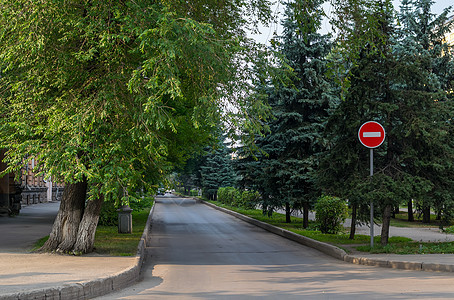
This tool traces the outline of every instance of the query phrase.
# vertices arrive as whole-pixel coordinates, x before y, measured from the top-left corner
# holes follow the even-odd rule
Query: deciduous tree
[[[0,102],[0,147],[7,148],[6,159],[9,165],[8,171],[17,170],[30,157],[38,158],[39,163],[35,171],[41,171],[64,183],[66,188],[61,207],[45,250],[68,252],[88,252],[92,247],[99,203],[104,199],[122,197],[121,201],[128,202],[141,187],[146,186],[152,189],[175,163],[183,161],[190,152],[203,146],[220,118],[223,107],[231,105],[237,108],[238,123],[246,119],[245,129],[260,127],[259,119],[246,114],[243,99],[235,94],[247,94],[249,90],[248,78],[252,44],[246,39],[243,26],[251,25],[246,16],[255,16],[256,21],[266,21],[269,16],[267,1],[163,1],[108,1],[94,0],[42,1],[0,1]],[[266,109],[260,101],[254,101],[256,111],[266,114]]]

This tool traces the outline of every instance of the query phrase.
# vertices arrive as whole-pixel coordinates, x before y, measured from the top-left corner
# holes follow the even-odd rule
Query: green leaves
[[[55,1],[1,1],[0,28],[0,100],[0,146],[9,149],[8,156],[9,170],[17,170],[31,157],[38,157],[39,168],[56,180],[75,182],[86,176],[92,186],[102,186],[91,191],[115,198],[127,186],[129,194],[144,187],[153,188],[174,165],[180,164],[194,151],[203,147],[222,116],[221,111],[226,102],[244,112],[248,103],[237,97],[228,97],[234,93],[246,94],[250,85],[244,79],[240,85],[237,81],[237,69],[244,64],[236,60],[237,56],[252,52],[241,26],[246,22],[240,13],[244,8],[254,10],[264,20],[269,10],[264,2],[252,4],[248,2],[226,1],[221,5],[213,1],[193,1],[190,5],[176,1]],[[256,102],[257,108],[264,105],[260,102]],[[251,129],[257,131],[262,129],[258,126]]]
[[[343,230],[343,223],[348,215],[348,209],[347,205],[344,200],[337,197],[329,196],[322,196],[316,201],[315,208],[316,222],[320,229],[322,233],[332,234],[336,234]]]

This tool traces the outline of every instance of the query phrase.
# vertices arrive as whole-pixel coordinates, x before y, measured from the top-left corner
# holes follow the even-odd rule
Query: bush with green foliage
[[[233,206],[237,206],[237,203],[241,202],[240,197],[241,199],[241,193],[236,189],[232,187],[222,187],[218,189],[218,199],[221,203],[228,204]]]
[[[227,193],[227,189],[226,187],[222,187],[218,189],[217,196],[217,200],[222,203],[226,203]]]
[[[101,208],[100,217],[99,215],[98,225],[107,226],[118,226],[118,203],[112,200],[104,202]],[[130,208],[136,211],[141,211],[151,207],[153,205],[154,199],[153,197],[146,195],[139,198],[131,198],[128,204],[129,204]]]
[[[454,234],[454,225],[452,226],[446,227],[444,230],[445,233]]]
[[[218,189],[218,200],[222,203],[230,205],[236,207],[244,208],[248,209],[255,208],[257,203],[259,202],[260,196],[259,192],[254,191],[250,191],[246,190],[242,191],[238,189],[231,187],[222,187]]]
[[[195,189],[191,189],[190,192],[190,196],[194,197],[199,196],[199,191]]]
[[[348,207],[345,201],[337,197],[329,196],[321,196],[317,201],[315,205],[316,219],[321,232],[324,233],[336,234],[340,232],[343,228],[342,224],[348,216]]]
[[[149,195],[143,195],[143,196],[135,198],[131,198],[130,197],[128,205],[131,206],[129,207],[135,211],[141,211],[145,209],[149,208],[153,205],[154,201],[154,197],[153,197]]]
[[[99,215],[98,225],[107,226],[116,226],[118,223],[118,216],[117,207],[114,201],[110,200],[104,202],[101,208],[100,217]]]
[[[241,207],[248,209],[254,209],[260,201],[260,196],[259,192],[255,191],[252,191],[246,190],[242,192],[241,197],[242,201],[241,203]]]

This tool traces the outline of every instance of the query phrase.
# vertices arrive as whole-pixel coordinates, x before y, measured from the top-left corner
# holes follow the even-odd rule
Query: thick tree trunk
[[[390,205],[386,205],[383,212],[382,226],[381,235],[381,245],[384,246],[388,244],[389,234],[390,219],[391,219],[392,206]]]
[[[410,222],[414,222],[413,206],[413,202],[412,199],[408,201],[408,221]]]
[[[425,223],[430,223],[430,206],[426,206],[428,207],[423,207],[423,218],[422,222]]]
[[[308,203],[305,202],[303,205],[303,228],[307,228],[309,223],[309,207]]]
[[[287,202],[285,203],[286,219],[286,223],[291,223],[291,215],[290,206],[289,202]]]
[[[76,242],[74,246],[73,252],[77,254],[82,253],[88,253],[93,251],[96,230],[101,210],[102,205],[104,201],[104,197],[102,195],[95,199],[88,201],[83,216],[82,220],[79,225],[79,229],[77,234],[77,238]]]
[[[353,240],[355,236],[356,231],[357,213],[357,204],[353,204],[352,208],[351,225],[350,234],[349,239]]]
[[[77,239],[77,235],[80,223],[84,212],[85,204],[85,200],[87,189],[87,183],[85,179],[84,181],[72,184],[66,184],[64,190],[63,195],[58,214],[54,222],[53,227],[48,240],[38,251],[51,252],[58,252],[65,253],[71,251]]]

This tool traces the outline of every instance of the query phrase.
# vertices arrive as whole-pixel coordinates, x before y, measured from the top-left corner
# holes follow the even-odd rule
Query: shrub
[[[197,197],[199,194],[198,190],[194,189],[191,189],[190,192],[190,196],[195,197]]]
[[[117,208],[114,201],[105,201],[102,205],[98,223],[98,225],[111,226],[116,226],[118,223],[118,215]]]
[[[240,208],[251,209],[255,208],[260,199],[260,195],[258,192],[248,191],[241,191],[235,188],[231,187],[222,187],[218,189],[218,199],[221,203],[226,204]]]
[[[234,203],[238,202],[237,201],[237,191],[235,188],[231,187],[222,187],[218,189],[217,198],[217,200],[221,202],[222,203],[234,206]]]
[[[450,226],[446,228],[445,229],[444,231],[445,233],[454,234],[454,226]]]
[[[217,192],[217,200],[222,203],[226,203],[227,195],[227,189],[229,188],[224,187],[220,187]]]
[[[248,191],[246,190],[242,192],[241,199],[242,197],[241,207],[247,209],[255,209],[260,200],[260,194],[256,191]]]
[[[348,215],[348,209],[347,205],[344,201],[337,197],[329,196],[321,196],[317,201],[315,205],[316,221],[322,233],[327,233],[336,234],[343,229],[342,225]]]
[[[131,196],[129,203],[130,208],[134,210],[135,211],[140,211],[149,208],[153,205],[154,201],[154,197],[153,197],[149,195],[144,195],[143,197],[137,198],[132,198]]]
[[[242,201],[241,199],[241,195],[240,191],[232,187],[228,187],[230,188],[227,188],[227,201],[226,203],[239,208]]]

